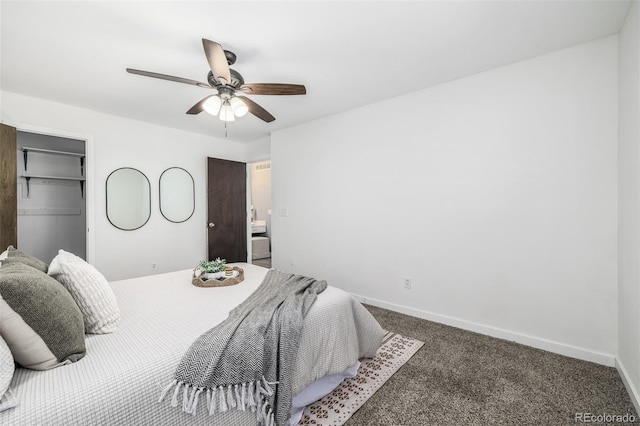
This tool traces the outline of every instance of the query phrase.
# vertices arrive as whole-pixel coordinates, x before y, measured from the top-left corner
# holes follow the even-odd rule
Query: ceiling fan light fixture
[[[233,113],[236,117],[241,117],[247,114],[249,110],[247,105],[246,104],[242,99],[236,97],[232,97],[229,102],[231,106]]]
[[[222,102],[220,97],[216,95],[212,96],[210,96],[203,104],[203,109],[208,113],[215,116],[221,110],[221,106]]]
[[[233,111],[233,110],[229,102],[230,101],[225,101],[220,110],[220,114],[219,116],[220,120],[225,121],[235,121],[235,117]]]

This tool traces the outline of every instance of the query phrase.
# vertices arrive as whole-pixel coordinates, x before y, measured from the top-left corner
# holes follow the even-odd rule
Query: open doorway
[[[271,259],[271,240],[272,236],[271,223],[271,161],[263,161],[251,164],[251,227],[252,263],[264,267],[271,268],[272,264]]]

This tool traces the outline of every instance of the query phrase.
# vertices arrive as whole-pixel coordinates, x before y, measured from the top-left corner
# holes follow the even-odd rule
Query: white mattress
[[[18,401],[18,407],[0,413],[0,425],[196,425],[215,424],[250,426],[258,424],[252,412],[230,411],[210,417],[202,407],[195,416],[183,413],[165,401],[157,403],[160,392],[171,380],[176,367],[184,352],[197,337],[226,318],[230,310],[247,298],[260,284],[268,269],[242,263],[237,265],[245,270],[245,280],[238,285],[215,288],[202,288],[191,285],[191,270],[120,281],[111,283],[121,311],[122,320],[118,330],[110,335],[86,335],[87,354],[80,362],[46,371],[37,371],[17,368],[11,386]],[[372,357],[381,343],[383,331],[367,310],[348,294],[330,285],[318,298],[306,318],[295,371],[294,396],[315,380],[328,374],[336,374],[355,364],[360,357]]]

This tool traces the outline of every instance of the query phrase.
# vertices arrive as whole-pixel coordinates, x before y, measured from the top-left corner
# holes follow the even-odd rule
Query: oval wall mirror
[[[106,181],[106,209],[107,217],[110,223],[117,228],[124,230],[134,230],[139,228],[146,224],[150,217],[151,210],[150,189],[150,183],[147,177],[143,173],[136,169],[130,168],[120,168],[113,171],[108,177]]]
[[[189,219],[193,214],[195,210],[195,186],[193,178],[187,170],[177,167],[172,167],[165,170],[160,177],[159,186],[159,200],[161,213],[167,220],[177,223],[183,222]]]

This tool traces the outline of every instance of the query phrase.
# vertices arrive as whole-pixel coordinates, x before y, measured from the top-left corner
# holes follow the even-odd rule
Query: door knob
[[[207,225],[211,228],[212,228],[216,225],[215,224],[211,222]]]

